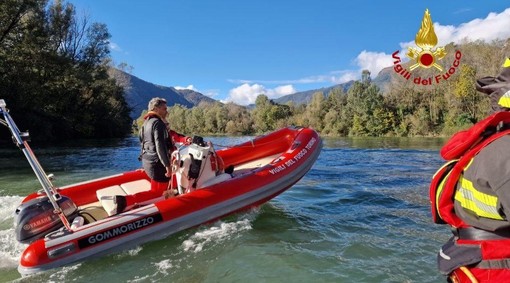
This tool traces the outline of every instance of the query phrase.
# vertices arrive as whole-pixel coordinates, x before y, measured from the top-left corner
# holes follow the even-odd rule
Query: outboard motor
[[[17,241],[26,244],[30,243],[38,239],[43,237],[50,232],[54,231],[64,226],[58,215],[54,213],[54,209],[47,196],[44,196],[30,200],[20,205],[16,210],[14,220],[15,232]],[[77,206],[75,204],[71,199],[65,196],[61,196],[57,202],[68,219],[77,216],[78,212]]]
[[[204,142],[202,138],[195,136],[191,145],[180,150],[179,154],[180,158],[176,174],[178,187],[180,193],[193,191],[202,187],[209,180],[215,177],[222,172],[220,161],[215,152],[212,146]]]

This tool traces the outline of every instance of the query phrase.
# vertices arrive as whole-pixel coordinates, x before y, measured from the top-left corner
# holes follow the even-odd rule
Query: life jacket
[[[456,228],[469,226],[456,215],[454,209],[454,200],[456,187],[460,177],[466,167],[475,155],[479,153],[483,148],[495,140],[505,135],[510,134],[510,112],[505,111],[498,112],[475,124],[470,129],[456,133],[443,147],[440,151],[441,156],[447,161],[433,176],[430,187],[429,195],[431,203],[431,210],[434,223],[441,224],[448,224]]]
[[[156,142],[152,133],[155,123],[160,123],[164,125],[164,120],[156,114],[150,111],[144,118],[145,120],[143,125],[139,133],[139,138],[141,145],[141,152],[138,160],[145,159],[149,161],[156,162],[159,160],[156,147]],[[168,136],[168,131],[164,130],[163,133],[164,137],[163,138],[166,144],[164,146],[166,149],[161,148],[160,150],[166,150],[168,153],[173,146],[171,139]]]
[[[471,227],[469,228],[461,228],[453,230],[454,235],[447,243],[443,245],[438,254],[438,268],[442,274],[449,277],[449,282],[453,282],[462,283],[467,282],[472,283],[479,282],[490,283],[510,282],[510,252],[508,248],[510,244],[510,236],[509,232],[490,232]]]
[[[451,226],[454,235],[441,249],[438,255],[438,269],[445,275],[449,276],[451,282],[497,282],[510,282],[510,238],[510,231],[500,232],[487,231],[470,226],[455,214],[454,201],[457,185],[465,169],[476,155],[486,146],[495,140],[510,133],[510,112],[497,112],[472,126],[470,129],[456,133],[443,147],[440,152],[441,156],[447,161],[434,175],[430,187],[430,196],[432,217],[434,222],[440,224],[447,224]]]

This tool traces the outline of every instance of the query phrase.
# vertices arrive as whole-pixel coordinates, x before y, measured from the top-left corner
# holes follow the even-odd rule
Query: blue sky
[[[397,1],[283,0],[264,0],[252,1],[230,0],[203,1],[193,0],[148,0],[68,0],[77,7],[77,15],[87,15],[91,21],[105,23],[111,34],[111,56],[116,64],[125,63],[132,67],[132,74],[142,79],[155,84],[180,88],[191,88],[220,101],[233,101],[242,105],[253,103],[257,94],[263,93],[273,98],[296,92],[330,86],[360,77],[361,70],[369,68],[374,78],[383,67],[392,66],[391,54],[414,43],[415,36],[420,27],[425,9],[429,8],[440,46],[450,42],[458,42],[465,38],[490,41],[494,39],[510,37],[510,1],[481,0],[449,1]]]

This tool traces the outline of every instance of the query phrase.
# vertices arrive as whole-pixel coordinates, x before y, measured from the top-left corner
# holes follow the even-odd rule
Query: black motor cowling
[[[16,238],[19,242],[27,244],[45,236],[45,235],[64,226],[58,215],[54,213],[54,209],[48,197],[44,196],[30,200],[20,205],[15,212],[14,222]],[[78,213],[77,207],[71,199],[62,195],[57,202],[68,219],[74,218]]]

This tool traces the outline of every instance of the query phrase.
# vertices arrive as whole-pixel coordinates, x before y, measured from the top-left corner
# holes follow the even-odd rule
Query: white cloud
[[[360,73],[360,72],[349,71],[345,71],[339,76],[334,78],[336,79],[332,81],[336,84],[339,84],[354,80],[355,80],[359,77]]]
[[[202,94],[209,97],[213,98],[219,95],[219,91],[218,89],[214,89],[198,90],[198,89],[194,87],[195,86],[191,84],[185,87],[179,86],[174,86],[173,88],[177,90],[183,90],[185,89],[190,90],[201,93]]]
[[[213,98],[219,95],[219,90],[217,89],[207,89],[209,90],[199,91],[198,92],[202,93],[202,94],[207,96]]]
[[[486,42],[490,42],[497,39],[506,39],[510,37],[510,12],[510,8],[507,8],[506,10],[498,14],[494,13],[490,13],[485,19],[476,19],[458,26],[446,25],[442,25],[438,23],[434,23],[434,30],[438,38],[438,46],[443,46],[452,42],[457,43],[461,43],[464,41],[472,41],[481,40]],[[401,49],[406,49],[410,46],[415,46],[414,40],[410,40],[412,41],[400,43]]]
[[[497,39],[505,39],[510,37],[510,8],[498,14],[496,13],[491,13],[484,19],[475,19],[467,23],[462,24],[458,27],[446,26],[442,26],[437,23],[434,26],[439,39],[439,44],[444,45],[450,42],[460,43],[463,40],[467,39],[468,41],[481,40],[488,42]]]
[[[243,105],[247,105],[255,102],[256,97],[260,94],[262,94],[266,91],[264,86],[257,84],[250,85],[246,83],[230,90],[229,92],[229,96],[226,101],[231,101],[238,104]]]
[[[109,47],[112,51],[121,52],[123,51],[118,44],[114,43],[115,42],[110,42]]]
[[[326,75],[320,75],[291,80],[256,80],[234,79],[230,79],[226,81],[236,84],[267,84],[286,85],[299,84],[322,83],[334,83],[336,84],[343,83],[356,78],[350,71],[333,71]]]
[[[272,90],[269,90],[267,94],[269,98],[277,98],[282,96],[291,94],[296,93],[296,89],[291,85],[282,85],[284,86],[279,86]]]
[[[256,97],[261,94],[268,96],[268,98],[273,99],[278,98],[282,96],[295,93],[296,89],[291,85],[283,85],[272,89],[268,89],[264,86],[260,84],[253,84],[245,83],[229,91],[229,96],[224,102],[233,102],[240,105],[246,105],[255,103]]]
[[[220,92],[219,89],[210,89],[200,90],[196,88],[195,87],[195,86],[191,84],[185,87],[179,86],[174,86],[174,89],[179,90],[183,90],[185,89],[190,90],[201,93],[202,94],[211,98],[218,97]]]
[[[174,88],[178,90],[188,89],[189,90],[197,91],[197,89],[195,89],[193,85],[188,85],[187,87],[175,86]]]
[[[387,54],[383,52],[372,52],[364,50],[356,57],[355,62],[360,68],[357,74],[358,77],[361,73],[361,71],[366,69],[370,71],[372,77],[374,77],[378,74],[380,70],[393,64],[393,60],[392,56]]]

